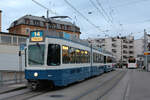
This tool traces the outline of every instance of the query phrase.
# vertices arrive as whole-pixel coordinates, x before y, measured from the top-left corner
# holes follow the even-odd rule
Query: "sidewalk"
[[[116,87],[110,91],[107,95],[102,98],[102,100],[150,100],[150,72],[148,72],[138,69],[125,69],[123,70],[128,70],[128,72],[126,74]]]
[[[26,88],[26,82],[22,83],[13,84],[1,85],[0,88],[0,94],[1,94],[13,91],[21,89]]]
[[[135,71],[137,72],[133,72],[131,75],[130,82],[130,91],[129,95],[130,93],[129,97],[129,100],[150,100],[150,72],[149,72]]]

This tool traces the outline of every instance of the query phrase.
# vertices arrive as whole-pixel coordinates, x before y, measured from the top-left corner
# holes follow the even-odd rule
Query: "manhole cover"
[[[52,95],[49,97],[55,97],[53,98],[57,97],[56,98],[60,97],[64,97],[64,95]]]

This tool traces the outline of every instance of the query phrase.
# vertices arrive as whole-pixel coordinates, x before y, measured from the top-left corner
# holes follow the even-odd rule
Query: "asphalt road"
[[[150,100],[150,72],[148,72],[138,69],[126,69],[127,71],[126,75],[123,78],[115,88],[109,92],[106,96],[101,99],[104,100]]]
[[[69,86],[59,90],[54,91],[50,91],[44,94],[30,99],[31,100],[99,100],[104,96],[112,89],[116,86],[116,83],[117,85],[119,81],[120,83],[120,77],[122,80],[122,78],[126,73],[128,71],[124,70],[118,70],[116,71],[110,72],[88,80],[75,84]]]
[[[116,71],[110,72],[81,82],[65,87],[61,89],[50,91],[43,93],[31,98],[27,98],[30,100],[150,100],[150,80],[149,75],[150,77],[150,72],[146,72],[139,69],[117,69]],[[16,95],[16,100],[18,100],[18,98]],[[29,93],[30,94],[33,92]]]

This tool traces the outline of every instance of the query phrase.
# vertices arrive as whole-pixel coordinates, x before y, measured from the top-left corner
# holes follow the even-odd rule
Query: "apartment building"
[[[49,31],[56,30],[54,31],[61,32],[66,32],[70,34],[74,34],[75,36],[75,37],[79,38],[81,33],[80,30],[80,28],[70,22],[59,20],[51,17],[49,18],[48,19],[43,16],[42,17],[30,15],[26,15],[18,19],[11,23],[10,27],[8,28],[9,32],[9,33],[18,34],[29,36],[30,32],[30,31],[37,30],[45,30],[47,29],[47,25],[48,23],[48,27]]]
[[[120,61],[127,62],[128,58],[131,57],[135,57],[134,54],[134,37],[132,36],[129,36],[125,37],[115,37],[103,38],[89,39],[87,40],[93,43],[93,44],[112,53],[115,57],[116,55],[116,58],[118,62]]]

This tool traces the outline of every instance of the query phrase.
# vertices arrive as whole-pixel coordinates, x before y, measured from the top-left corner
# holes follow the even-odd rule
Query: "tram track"
[[[81,94],[77,96],[70,100],[101,100],[102,96],[103,97],[111,90],[117,85],[124,76],[126,73],[126,71],[122,72],[119,72],[111,77],[105,81],[96,86]]]
[[[104,96],[119,83],[121,78],[126,74],[126,71],[118,71],[120,72],[116,72],[113,74],[114,73],[110,74],[109,73],[109,77],[105,79],[101,78],[103,77],[101,76],[100,80],[96,81],[98,82],[98,85],[96,85],[86,90],[86,93],[85,91],[80,94],[77,95],[72,97],[73,98],[68,99],[64,99],[63,96],[59,98],[60,99],[61,98],[63,100],[102,100],[101,98]],[[50,94],[55,96],[56,95],[58,94],[56,93],[61,93],[58,91],[52,91],[45,89],[47,90],[31,91],[29,89],[25,89],[27,90],[25,91],[21,93],[21,92],[17,94],[17,93],[13,95],[8,95],[7,97],[3,98],[2,99],[0,94],[0,100],[26,100],[31,99],[35,97],[36,98],[41,96],[39,95],[42,95],[50,92]],[[63,91],[64,91],[63,93],[68,89],[64,89],[66,90],[60,89],[61,92]],[[73,88],[72,86],[74,86],[73,84],[71,87]],[[55,97],[50,97],[53,98],[54,100],[54,98]],[[55,98],[55,99],[59,99],[58,98]],[[82,84],[77,84],[80,85]],[[22,91],[24,90],[19,90]],[[106,75],[107,77],[107,74]],[[94,82],[94,79],[93,80]]]
[[[31,98],[37,96],[41,95],[49,91],[50,90],[39,91],[41,90],[37,91],[32,91],[28,89],[26,89],[22,90],[16,91],[12,93],[5,94],[5,97],[3,93],[3,97],[0,97],[0,100],[26,100]]]

